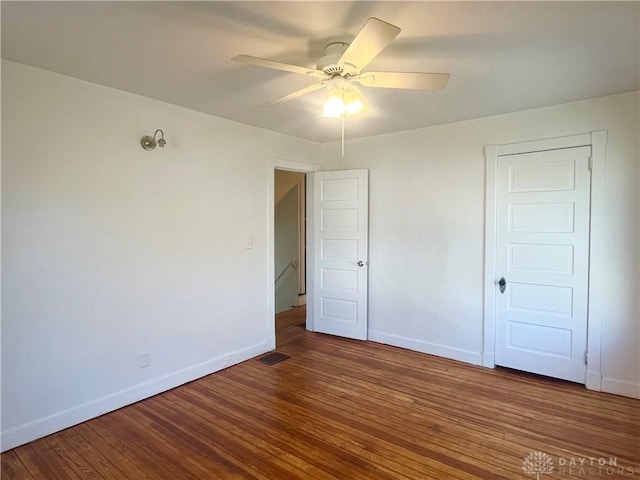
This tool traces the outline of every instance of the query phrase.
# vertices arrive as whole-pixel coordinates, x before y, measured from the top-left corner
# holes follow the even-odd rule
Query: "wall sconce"
[[[154,150],[156,147],[156,145],[162,148],[167,144],[164,138],[164,133],[161,129],[157,129],[155,132],[153,137],[149,136],[143,136],[141,139],[141,144],[143,149],[148,150]],[[156,137],[158,134],[160,131],[160,137],[156,142]]]

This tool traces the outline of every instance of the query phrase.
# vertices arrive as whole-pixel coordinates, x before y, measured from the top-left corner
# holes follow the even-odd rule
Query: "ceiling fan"
[[[362,71],[400,32],[400,28],[376,18],[370,17],[351,43],[335,42],[328,44],[325,49],[325,55],[318,60],[316,69],[293,65],[247,55],[239,55],[232,58],[233,61],[294,73],[316,78],[318,82],[272,101],[266,105],[272,105],[291,100],[326,87],[328,92],[328,97],[325,103],[323,116],[342,117],[357,113],[367,106],[367,101],[355,83],[368,87],[431,90],[442,90],[451,76],[447,73],[389,72]]]

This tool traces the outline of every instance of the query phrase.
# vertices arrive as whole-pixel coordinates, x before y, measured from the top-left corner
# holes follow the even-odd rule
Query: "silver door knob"
[[[361,260],[357,262],[357,265],[360,267],[364,266],[366,264]]]

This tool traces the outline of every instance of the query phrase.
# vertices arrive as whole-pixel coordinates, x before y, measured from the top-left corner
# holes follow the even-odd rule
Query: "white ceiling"
[[[363,88],[373,110],[365,115],[347,118],[346,138],[376,135],[640,89],[640,2],[273,2],[97,2],[2,2],[2,57],[255,126],[321,142],[340,139],[340,120],[320,118],[322,91],[266,108],[262,104],[314,82],[304,76],[230,62],[230,57],[241,53],[312,67],[330,40],[352,40],[368,17],[374,16],[401,27],[400,35],[367,67],[371,70],[450,72],[452,77],[445,91],[435,92]]]

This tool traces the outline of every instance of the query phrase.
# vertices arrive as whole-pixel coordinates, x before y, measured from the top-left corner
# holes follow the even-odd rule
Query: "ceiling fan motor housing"
[[[337,65],[338,62],[350,44],[342,42],[334,42],[329,44],[325,48],[325,55],[318,60],[317,65],[317,69],[324,71],[325,74],[330,75],[341,75],[343,72],[343,68]]]

